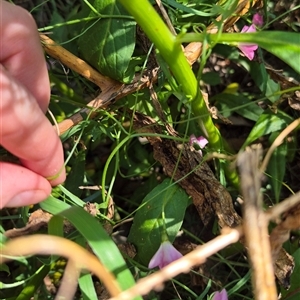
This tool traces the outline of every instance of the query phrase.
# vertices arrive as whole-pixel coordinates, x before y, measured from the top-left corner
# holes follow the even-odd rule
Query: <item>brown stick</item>
[[[262,153],[261,145],[256,145],[256,147],[248,148],[238,156],[237,162],[241,175],[241,188],[244,196],[243,219],[243,226],[246,245],[250,261],[253,269],[252,276],[252,280],[254,288],[255,300],[277,300],[277,294],[271,250],[268,231],[268,219],[264,213],[262,207],[262,197],[260,192],[261,184],[260,182],[262,174],[259,170],[260,157]]]
[[[101,88],[102,91],[104,91],[111,88],[112,85],[118,84],[118,82],[112,79],[101,74],[89,65],[87,63],[56,43],[51,39],[44,34],[40,34],[40,38],[44,49],[47,54],[63,63],[63,64],[81,75]]]
[[[0,259],[0,263],[3,263],[14,258],[12,256],[25,256],[38,254],[43,255],[59,255],[68,258],[71,262],[69,266],[72,270],[67,275],[71,277],[72,285],[77,284],[77,275],[80,270],[87,269],[94,273],[104,283],[111,295],[115,296],[119,294],[121,290],[115,278],[100,262],[95,256],[77,244],[67,239],[56,236],[38,234],[35,235],[20,237],[10,240],[1,248]],[[66,294],[64,290],[67,286],[63,286],[62,294]],[[69,299],[73,299],[73,295],[68,295]]]
[[[145,295],[153,289],[157,289],[162,286],[163,282],[172,278],[181,273],[188,272],[193,266],[201,264],[205,262],[207,258],[216,253],[227,246],[238,241],[242,235],[242,230],[241,226],[234,229],[224,228],[221,235],[201,246],[199,246],[194,250],[188,254],[181,258],[173,262],[161,270],[150,275],[138,281],[136,285],[129,289],[123,292],[117,296],[109,299],[112,300],[129,300],[133,298],[138,295]]]

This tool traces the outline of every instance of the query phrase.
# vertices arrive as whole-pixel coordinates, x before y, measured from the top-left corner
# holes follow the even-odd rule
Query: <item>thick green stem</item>
[[[160,54],[169,66],[173,75],[181,87],[191,105],[192,111],[195,116],[198,117],[198,123],[203,133],[207,138],[212,149],[219,152],[223,149],[223,144],[221,136],[218,130],[215,126],[213,122],[204,100],[195,76],[182,50],[181,45],[178,40],[170,31],[148,0],[119,0],[122,4],[135,19],[140,26],[159,51]],[[236,172],[229,172],[227,167],[226,173],[233,184],[237,186],[238,178]]]
[[[169,66],[175,78],[180,85],[187,98],[190,102],[194,114],[198,119],[199,125],[203,133],[207,138],[210,144],[210,147],[217,151],[222,150],[222,144],[220,134],[218,130],[213,123],[199,88],[199,85],[183,52],[180,44],[176,41],[176,37],[171,32],[151,5],[148,0],[133,0],[129,1],[123,0],[119,0],[122,4],[135,19],[152,42],[153,42],[163,58]]]

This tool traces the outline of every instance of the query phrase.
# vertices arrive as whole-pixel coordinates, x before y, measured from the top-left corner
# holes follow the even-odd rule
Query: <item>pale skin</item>
[[[46,64],[35,22],[29,13],[23,9],[4,1],[0,0],[0,145],[20,159],[22,165],[0,162],[0,208],[7,207],[23,206],[39,202],[47,198],[51,192],[51,187],[63,182],[66,176],[64,166],[63,151],[60,139],[49,121],[45,116],[50,98],[50,86]]]

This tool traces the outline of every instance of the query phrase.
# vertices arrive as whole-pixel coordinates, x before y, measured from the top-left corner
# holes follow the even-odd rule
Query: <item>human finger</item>
[[[8,163],[0,162],[0,209],[6,206],[9,207],[25,206],[31,204],[39,202],[47,198],[47,197],[51,192],[51,185],[46,179],[39,175],[21,166]]]
[[[46,178],[54,178],[50,181],[52,185],[57,185],[65,180],[65,175],[62,144],[57,134],[32,95],[18,82],[11,76],[11,74],[0,65],[0,144],[10,152],[21,159],[23,165],[38,174]]]
[[[0,62],[10,73],[18,81],[22,83],[38,102],[43,111],[46,112],[49,103],[50,95],[50,86],[46,64],[37,29],[35,22],[29,12],[18,6],[0,0]]]

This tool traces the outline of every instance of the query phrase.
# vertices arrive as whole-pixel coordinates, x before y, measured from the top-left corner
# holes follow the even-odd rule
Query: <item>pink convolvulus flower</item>
[[[260,28],[263,24],[263,16],[257,13],[253,15],[252,24],[249,26],[244,26],[241,31],[241,33],[247,33],[256,32],[256,26]],[[249,60],[253,60],[255,53],[258,47],[256,44],[252,44],[240,43],[238,46],[238,47]]]
[[[219,292],[216,292],[214,295],[213,299],[211,300],[228,300],[228,298],[227,291],[224,289]]]
[[[258,45],[254,44],[239,43],[238,47],[249,60],[253,60],[255,52],[258,48]],[[254,25],[252,24],[253,25],[243,27],[241,32],[243,33],[247,33],[256,32],[256,29]]]
[[[202,153],[201,149],[202,149],[208,144],[208,140],[202,136],[199,136],[197,139],[196,137],[193,133],[190,137],[190,138],[189,142],[191,146],[197,145],[198,148],[200,148],[200,150],[198,150],[198,152],[202,157]]]
[[[257,13],[255,14],[254,15],[252,20],[252,24],[253,24],[258,27],[262,27],[264,22],[263,21],[263,16],[258,13]]]
[[[178,251],[175,248],[169,241],[164,241],[162,243],[157,251],[152,258],[149,263],[148,268],[152,269],[158,266],[161,269],[170,263],[182,257],[182,254]]]

